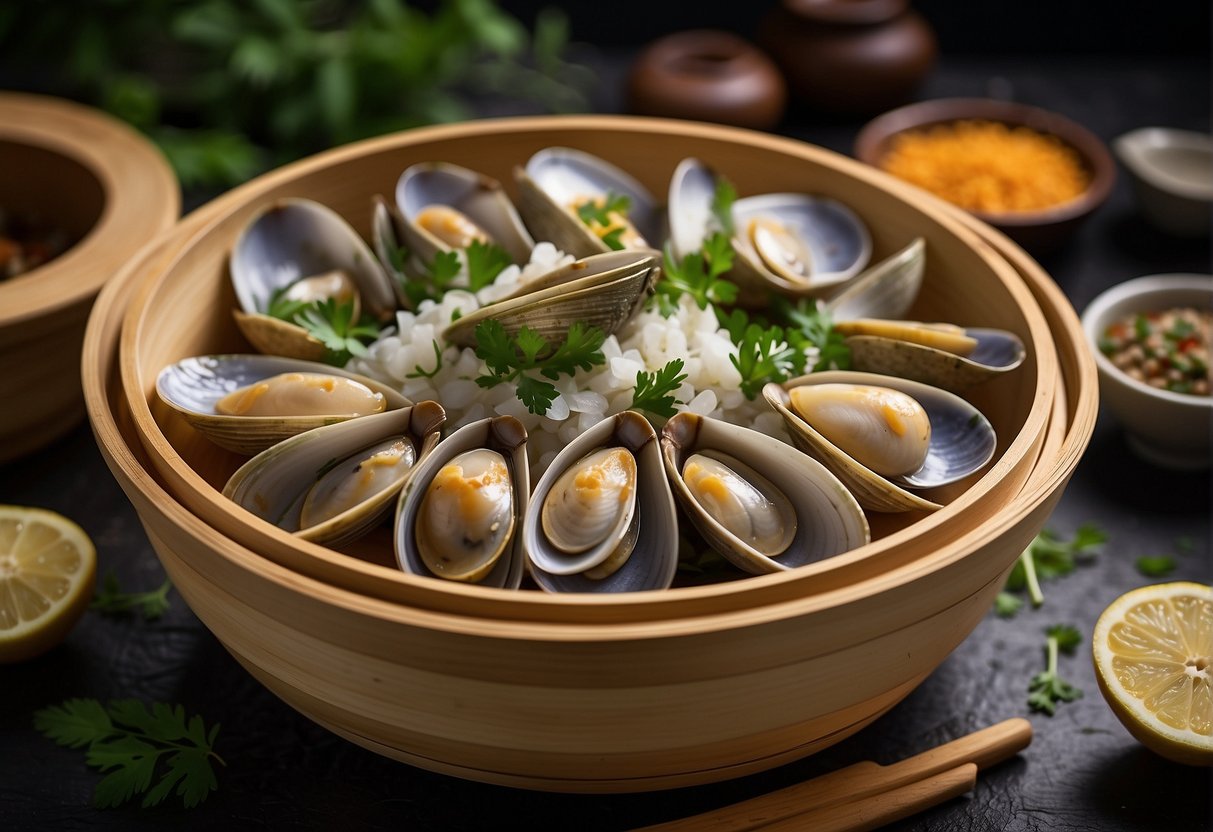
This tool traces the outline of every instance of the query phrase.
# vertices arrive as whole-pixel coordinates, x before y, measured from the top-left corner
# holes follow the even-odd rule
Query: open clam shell
[[[518,209],[536,239],[550,241],[560,250],[579,257],[610,251],[611,247],[581,220],[574,207],[587,199],[602,199],[611,194],[627,197],[629,204],[626,216],[628,222],[644,241],[626,247],[655,248],[663,237],[662,222],[654,196],[631,175],[600,158],[585,152],[561,147],[553,147],[539,151],[528,160],[525,167],[516,169],[515,174],[519,190]]]
[[[984,328],[964,328],[962,333],[977,342],[967,356],[896,337],[881,335],[877,329],[849,334],[845,340],[851,351],[851,365],[855,370],[896,376],[929,384],[956,393],[962,393],[974,386],[1016,369],[1025,361],[1026,351],[1022,340],[1012,333],[1004,330]]]
[[[732,245],[736,254],[730,277],[743,288],[743,303],[761,303],[770,292],[794,296],[823,296],[856,277],[871,258],[872,242],[866,226],[851,209],[833,199],[796,193],[774,193],[743,198],[732,203]],[[678,165],[671,181],[668,207],[671,250],[679,259],[698,249],[708,234],[721,229],[711,210],[718,178],[711,168],[691,157]]]
[[[867,269],[845,284],[825,301],[825,308],[836,322],[861,318],[902,318],[909,312],[920,291],[925,269],[925,244],[922,238],[917,238],[904,248]]]
[[[389,280],[399,306],[409,309],[410,303],[403,290],[403,285],[408,280],[405,268],[405,261],[408,255],[407,248],[404,244],[403,220],[395,206],[390,204],[381,195],[374,195],[372,199],[372,247],[386,276]]]
[[[678,558],[678,529],[675,505],[661,459],[656,432],[644,417],[630,410],[600,422],[573,441],[557,455],[534,489],[523,524],[522,539],[532,576],[541,587],[550,592],[623,592],[669,588],[674,577]],[[556,546],[545,531],[542,514],[554,489],[568,469],[595,450],[616,447],[628,450],[636,461],[635,491],[626,498],[634,502],[635,519],[630,524],[625,517],[606,539],[593,547],[570,555]],[[631,554],[617,570],[599,580],[586,575],[609,559],[630,535]],[[619,502],[614,493],[609,499]]]
[[[380,320],[386,319],[396,307],[396,299],[390,281],[373,252],[341,216],[320,203],[303,199],[281,199],[266,207],[245,228],[234,245],[230,260],[231,279],[241,309],[235,318],[244,336],[260,351],[272,354],[314,358],[318,342],[299,326],[265,315],[272,294],[308,277],[338,270],[347,274],[357,288],[361,308]]]
[[[783,418],[796,445],[831,470],[851,491],[863,507],[877,512],[894,513],[917,510],[934,511],[943,506],[906,489],[929,489],[958,481],[982,469],[993,456],[998,441],[993,427],[981,412],[960,397],[930,385],[895,377],[861,372],[827,371],[792,379],[782,385],[771,383],[764,386],[763,395]],[[905,476],[887,478],[876,473],[838,448],[791,408],[789,391],[798,386],[833,383],[849,384],[888,388],[910,395],[923,407],[930,422],[930,439],[924,464],[916,471]]]
[[[438,403],[427,401],[403,408],[311,430],[280,442],[247,461],[226,483],[223,494],[246,510],[306,540],[332,546],[339,546],[365,534],[394,507],[397,492],[438,443],[446,414]],[[371,451],[389,440],[406,438],[412,446],[413,463],[399,465],[367,491],[365,499],[324,521],[301,529],[301,517],[305,502],[314,485],[334,477],[351,476],[350,470],[357,472]]]
[[[506,465],[512,490],[512,531],[499,556],[472,582],[482,586],[517,589],[525,571],[520,531],[527,508],[530,490],[529,471],[526,453],[526,430],[518,420],[507,415],[475,421],[457,430],[441,442],[427,458],[419,464],[399,495],[395,522],[394,543],[398,565],[407,573],[443,579],[430,568],[418,544],[418,524],[426,521],[421,515],[422,505],[433,481],[443,468],[462,454],[484,448],[500,455]],[[459,527],[433,531],[448,531],[456,536],[463,532]]]
[[[752,575],[786,570],[837,555],[865,544],[871,539],[867,520],[855,498],[826,467],[777,439],[749,429],[689,413],[680,413],[668,421],[661,433],[662,454],[668,480],[680,507],[710,545],[735,565]],[[704,510],[682,477],[683,465],[692,454],[714,452],[739,460],[779,490],[792,504],[797,526],[789,547],[777,557],[770,557],[747,544]]]
[[[453,164],[441,162],[417,163],[406,169],[397,182],[396,201],[403,223],[404,242],[413,254],[428,263],[440,252],[467,246],[453,245],[421,221],[427,208],[439,207],[453,209],[457,215],[485,234],[490,242],[503,248],[517,264],[526,264],[535,243],[499,182],[493,178]]]
[[[359,417],[349,413],[297,416],[266,416],[224,415],[216,411],[216,404],[233,391],[272,377],[287,373],[312,373],[354,380],[384,397],[384,410],[397,410],[412,403],[394,389],[379,382],[339,368],[291,358],[253,354],[229,354],[186,358],[163,369],[157,377],[156,393],[164,403],[182,414],[186,421],[218,445],[242,455],[254,455],[287,438],[312,429]]]
[[[564,266],[523,286],[518,292],[496,303],[483,307],[460,318],[447,327],[443,336],[446,341],[464,347],[475,346],[475,327],[487,319],[498,320],[509,334],[516,335],[523,326],[528,326],[550,341],[560,342],[567,334],[570,324],[578,321],[601,328],[608,336],[631,317],[649,294],[657,278],[660,258],[652,251],[621,251],[593,255]]]

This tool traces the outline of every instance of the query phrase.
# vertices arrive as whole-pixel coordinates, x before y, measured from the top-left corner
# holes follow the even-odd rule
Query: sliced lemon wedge
[[[1101,614],[1093,634],[1093,658],[1100,690],[1117,716],[1134,737],[1155,752],[1173,761],[1193,765],[1213,765],[1213,616],[1213,588],[1196,583],[1178,582],[1142,587],[1122,595]]]
[[[95,549],[87,534],[77,525],[61,515],[41,509],[0,505],[0,663],[24,660],[48,650],[62,641],[88,605],[92,597],[95,574]]]

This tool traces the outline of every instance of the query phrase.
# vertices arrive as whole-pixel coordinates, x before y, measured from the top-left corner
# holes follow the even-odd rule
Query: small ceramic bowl
[[[37,449],[66,432],[85,417],[80,380],[81,345],[89,309],[105,280],[155,234],[170,227],[179,214],[179,192],[175,177],[158,149],[137,132],[102,112],[55,98],[0,92],[0,207],[14,217],[34,216],[76,241],[70,248],[38,267],[0,283],[0,374],[12,404],[0,409],[0,464]]]
[[[1106,200],[1115,180],[1116,167],[1104,143],[1082,126],[1058,114],[1026,105],[1002,100],[956,98],[923,101],[887,112],[865,125],[857,136],[853,153],[859,160],[879,168],[897,135],[905,132],[958,121],[977,120],[999,122],[1014,127],[1022,126],[1056,137],[1078,153],[1090,176],[1090,184],[1081,195],[1068,202],[1043,210],[996,213],[973,211],[973,215],[997,228],[1034,254],[1054,249],[1067,239],[1085,218]]]
[[[1146,219],[1162,231],[1179,236],[1194,237],[1209,236],[1213,218],[1213,139],[1203,133],[1148,126],[1123,135],[1113,142],[1114,151],[1130,174],[1141,212]]]
[[[1165,274],[1134,279],[1112,287],[1095,298],[1082,315],[1083,330],[1096,358],[1101,399],[1125,429],[1129,446],[1147,461],[1167,468],[1198,470],[1210,466],[1210,439],[1213,432],[1213,397],[1181,394],[1155,388],[1130,377],[1115,366],[1098,348],[1098,343],[1109,325],[1134,313],[1160,311],[1177,307],[1193,307],[1213,312],[1213,275]]]

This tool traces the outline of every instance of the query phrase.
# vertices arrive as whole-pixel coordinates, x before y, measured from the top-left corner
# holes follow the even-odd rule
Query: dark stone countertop
[[[865,759],[888,764],[1007,717],[1028,715],[1036,732],[1032,743],[1018,758],[981,774],[974,792],[891,828],[920,830],[1194,830],[1210,828],[1210,773],[1172,764],[1141,748],[1116,721],[1097,690],[1088,653],[1091,628],[1102,609],[1125,590],[1156,581],[1136,573],[1135,558],[1174,551],[1182,538],[1194,542],[1169,580],[1207,580],[1210,574],[1210,473],[1176,474],[1149,467],[1131,456],[1111,416],[1103,413],[1091,443],[1048,526],[1066,536],[1088,521],[1106,530],[1110,539],[1094,563],[1045,586],[1046,604],[1008,621],[989,615],[939,669],[893,710],[857,735],[812,757],[765,773],[714,785],[653,794],[586,796],[534,793],[462,781],[381,758],[324,731],[280,702],[245,673],[173,592],[171,610],[157,622],[87,613],[64,644],[39,659],[0,669],[0,828],[81,828],[361,828],[454,829],[510,828],[615,830],[672,819],[752,797]],[[127,698],[180,703],[223,727],[216,747],[226,761],[215,793],[195,811],[168,804],[156,809],[93,810],[89,800],[100,775],[84,766],[82,752],[56,746],[32,729],[34,710],[70,697]],[[1001,93],[1063,113],[1108,140],[1134,127],[1159,124],[1208,131],[1209,78],[1206,64],[1102,58],[1006,60],[989,58],[945,59],[920,97]],[[133,511],[101,460],[86,425],[50,449],[0,468],[0,502],[42,506],[64,513],[81,524],[98,545],[99,573],[112,569],[126,588],[153,588],[164,575]],[[1208,242],[1179,242],[1150,230],[1134,215],[1127,180],[1122,176],[1112,196],[1066,248],[1042,261],[1080,311],[1101,289],[1141,274],[1210,270]],[[1074,657],[1062,657],[1060,671],[1086,694],[1049,717],[1026,711],[1026,684],[1043,665],[1043,627],[1062,622],[1078,626],[1086,642]],[[782,131],[846,153],[859,124],[818,122],[794,113]],[[618,60],[601,70],[607,89],[623,71]]]

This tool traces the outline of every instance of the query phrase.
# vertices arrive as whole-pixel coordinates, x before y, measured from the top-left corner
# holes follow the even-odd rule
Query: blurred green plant
[[[0,5],[0,69],[50,91],[94,103],[144,131],[162,147],[186,188],[235,185],[263,169],[340,143],[424,124],[469,119],[476,97],[492,96],[556,112],[584,110],[593,76],[587,68],[566,62],[567,20],[558,9],[540,12],[532,32],[489,0],[439,0],[430,14],[399,0],[203,0],[95,0],[87,4],[21,3]]]

